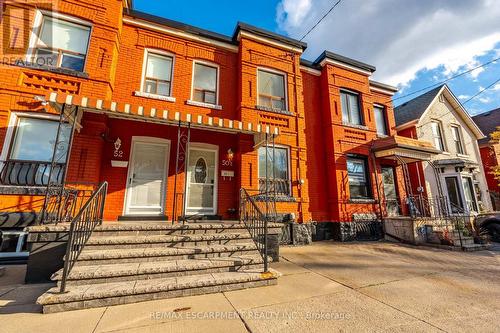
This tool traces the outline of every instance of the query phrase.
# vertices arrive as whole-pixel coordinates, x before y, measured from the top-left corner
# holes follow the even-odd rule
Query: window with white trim
[[[218,69],[216,66],[212,66],[202,63],[195,62],[194,65],[193,83],[192,100],[198,102],[216,105],[217,103],[217,93]]]
[[[342,90],[340,92],[341,99],[342,119],[343,123],[353,125],[363,125],[362,121],[363,122],[361,114],[359,99],[359,94],[350,91]]]
[[[284,111],[286,110],[286,102],[285,79],[285,75],[276,73],[260,69],[258,71],[258,105],[271,109],[274,109]]]
[[[459,126],[451,126],[452,137],[455,145],[455,149],[457,154],[463,154],[465,153],[461,135],[461,132]]]
[[[377,134],[382,135],[388,135],[387,126],[387,122],[385,108],[381,106],[374,106],[374,113],[376,125]]]
[[[282,195],[290,195],[290,184],[289,161],[289,153],[287,148],[283,147],[275,147],[273,152],[273,147],[267,146],[269,147],[260,147],[258,150],[258,154],[259,162],[258,166],[259,188],[260,192],[275,192]],[[266,167],[266,153],[267,155],[267,170]],[[267,186],[266,183],[266,169],[267,171]]]
[[[42,20],[34,46],[32,62],[53,67],[58,67],[70,69],[78,71],[83,71],[87,52],[91,28],[88,26],[49,16],[42,15]]]
[[[370,197],[371,193],[369,186],[369,182],[367,160],[366,158],[356,157],[347,157],[347,169],[349,185],[350,195],[350,199],[365,199]]]
[[[435,148],[442,151],[445,151],[445,148],[443,139],[442,134],[441,125],[439,121],[432,121],[431,124],[431,129]]]
[[[173,64],[173,57],[162,55],[150,52],[146,52],[146,60],[143,82],[143,92],[153,94],[165,96],[171,96],[171,87]]]

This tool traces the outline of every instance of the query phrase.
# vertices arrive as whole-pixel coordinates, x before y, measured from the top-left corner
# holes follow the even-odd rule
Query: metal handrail
[[[256,204],[253,199],[244,188],[240,188],[240,222],[244,223],[254,242],[264,262],[264,272],[268,272],[268,226],[269,216],[262,213],[262,212]]]
[[[105,201],[107,193],[108,184],[107,182],[103,182],[83,206],[75,217],[71,220],[68,236],[63,272],[60,285],[60,292],[64,293],[65,291],[67,279],[71,271],[83,248],[97,225],[101,225],[102,223]]]
[[[56,170],[52,171],[51,179],[49,180],[50,171],[52,162],[48,161],[24,160],[9,159],[0,163],[0,185],[29,186],[46,186],[51,181],[56,184],[60,184],[65,163],[55,163],[54,165]]]

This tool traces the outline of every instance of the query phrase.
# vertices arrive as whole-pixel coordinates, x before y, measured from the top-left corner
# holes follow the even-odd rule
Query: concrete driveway
[[[277,286],[190,297],[44,315],[33,300],[51,285],[22,285],[23,266],[9,266],[5,276],[0,278],[0,332],[164,332],[415,332],[500,332],[500,248],[496,247],[489,251],[466,253],[385,243],[348,243],[320,242],[310,246],[281,248],[282,261],[271,266],[283,273]]]

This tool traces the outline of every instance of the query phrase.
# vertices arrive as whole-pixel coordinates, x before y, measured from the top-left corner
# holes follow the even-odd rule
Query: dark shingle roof
[[[394,110],[395,118],[396,122],[396,126],[399,126],[417,119],[419,119],[442,88],[445,85],[441,85],[421,95],[398,106]]]
[[[500,126],[500,108],[499,108],[471,117],[487,138],[480,139],[478,144],[483,144],[489,142],[490,138],[490,134],[495,131],[497,126]]]
[[[319,64],[322,60],[326,58],[343,63],[349,65],[368,71],[373,73],[376,69],[375,66],[370,65],[357,60],[340,55],[329,51],[324,51],[314,62],[314,64]]]

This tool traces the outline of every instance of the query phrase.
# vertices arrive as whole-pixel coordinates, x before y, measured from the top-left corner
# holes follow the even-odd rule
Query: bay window
[[[369,186],[367,161],[365,158],[357,157],[347,157],[347,169],[349,185],[350,195],[350,199],[364,199],[369,198],[371,194]]]
[[[289,153],[287,148],[281,147],[275,147],[273,152],[273,147],[259,147],[258,154],[259,161],[258,165],[259,187],[260,192],[265,192],[267,186],[267,191],[276,193],[282,195],[290,195]],[[266,153],[267,155],[267,184],[266,181]]]
[[[218,67],[212,66],[206,64],[195,62],[194,65],[193,83],[192,100],[198,102],[216,105],[217,103]]]
[[[286,100],[285,83],[285,79],[284,75],[264,70],[259,69],[257,74],[258,78],[258,105],[272,110],[286,111]]]
[[[342,90],[340,92],[341,100],[342,118],[343,124],[354,125],[363,125],[358,94],[350,91]]]
[[[77,71],[83,71],[87,52],[90,34],[90,26],[83,25],[49,16],[44,15],[39,29],[34,46],[34,52],[32,62],[41,65],[71,69]]]

